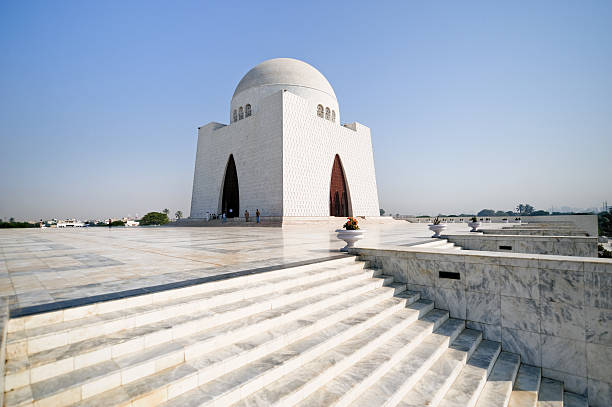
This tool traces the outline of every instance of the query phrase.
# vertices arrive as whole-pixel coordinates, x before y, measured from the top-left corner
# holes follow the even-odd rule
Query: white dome
[[[274,59],[266,60],[250,70],[241,80],[235,90],[233,97],[248,89],[258,87],[273,87],[275,91],[285,86],[300,87],[321,91],[336,99],[336,96],[332,87],[325,77],[316,69],[310,65],[302,61],[290,58],[276,58]]]
[[[241,79],[234,92],[230,106],[230,122],[235,122],[233,115],[234,111],[238,112],[243,109],[246,117],[247,107],[252,114],[256,114],[259,108],[259,101],[279,91],[286,90],[307,100],[314,105],[315,112],[318,104],[331,110],[335,118],[340,122],[338,104],[334,90],[328,81],[317,69],[302,61],[290,58],[276,58],[262,62],[253,68]],[[239,112],[236,116],[240,118]]]

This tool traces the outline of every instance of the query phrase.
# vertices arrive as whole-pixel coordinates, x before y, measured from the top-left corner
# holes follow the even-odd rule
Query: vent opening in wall
[[[460,274],[459,272],[455,272],[439,271],[439,278],[449,279],[460,280]]]
[[[512,246],[506,245],[500,245],[499,248],[501,250],[512,250]]]

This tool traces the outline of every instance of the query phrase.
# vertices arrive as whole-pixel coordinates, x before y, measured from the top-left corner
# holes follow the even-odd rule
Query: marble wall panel
[[[405,272],[407,268],[407,259],[391,256],[385,256],[382,261],[384,273],[387,275],[393,276],[396,282],[406,282],[406,276]]]
[[[487,263],[474,264],[466,263],[466,289],[471,291],[484,292],[499,293],[501,284],[500,281],[500,277],[499,266],[495,264],[485,264]]]
[[[466,315],[468,320],[490,324],[500,325],[501,321],[500,308],[500,296],[497,294],[482,293],[470,291],[466,291],[465,295],[466,297]]]
[[[585,300],[588,306],[600,308],[612,309],[612,273],[590,272],[585,272]]]
[[[510,256],[505,256],[501,255],[498,260],[499,264],[503,266],[509,266],[525,268],[536,268],[540,267],[539,263],[537,258],[526,258]]]
[[[559,271],[563,270],[568,271],[575,271],[584,272],[584,262],[580,261],[553,260],[551,259],[539,259],[537,268],[538,267],[542,269],[555,270]]]
[[[502,348],[507,351],[519,354],[523,363],[529,364],[537,366],[542,366],[541,362],[542,358],[540,343],[540,335],[536,333],[502,327]]]
[[[465,289],[465,283],[466,279],[465,270],[465,264],[462,258],[461,261],[440,261],[435,265],[436,269],[434,274],[436,287],[458,289]],[[459,273],[460,277],[458,280],[439,277],[439,271],[451,272],[455,273]]]
[[[540,332],[540,312],[537,300],[522,298],[505,296],[501,296],[501,323],[503,327],[528,331],[538,333]]]
[[[612,274],[612,262],[608,261],[605,259],[601,259],[597,261],[589,261],[584,263],[584,272],[597,272],[608,273]]]
[[[542,367],[549,368],[575,375],[586,377],[587,373],[586,348],[586,343],[569,339],[546,335],[541,335],[542,363]]]
[[[482,240],[480,246],[479,244],[480,248],[479,250],[486,251],[498,251],[498,249],[499,245],[497,240]]]
[[[590,406],[595,407],[610,407],[610,400],[612,400],[612,385],[609,383],[597,380],[589,377],[587,378],[588,386],[588,401]]]
[[[435,284],[436,262],[432,260],[419,260],[415,258],[408,258],[406,264],[406,274],[405,278],[408,283],[421,285],[434,286]]]
[[[466,294],[464,290],[456,289],[449,289],[436,287],[435,294],[435,307],[447,310],[452,318],[466,319]]]
[[[587,362],[588,376],[604,382],[612,383],[612,347],[604,345],[589,343],[586,344],[587,358]]]
[[[516,266],[500,265],[501,295],[538,299],[539,297],[539,271],[537,268]]]
[[[583,341],[586,341],[586,331],[585,306],[579,306],[562,303],[543,301],[541,307],[541,330],[544,334]]]
[[[540,296],[543,301],[563,302],[574,305],[582,306],[584,303],[584,273],[580,271],[556,270],[551,270],[543,269],[540,274]]]
[[[586,315],[585,326],[586,324],[586,341],[592,343],[597,343],[612,346],[612,310],[599,308],[585,307]]]

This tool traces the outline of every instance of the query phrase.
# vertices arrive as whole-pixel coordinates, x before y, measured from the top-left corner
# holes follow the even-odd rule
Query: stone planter
[[[346,242],[346,246],[340,249],[340,251],[348,252],[348,249],[354,247],[355,243],[363,238],[364,232],[362,229],[354,230],[339,229],[336,230],[338,239],[344,240]]]
[[[441,232],[443,232],[447,227],[447,225],[445,224],[439,224],[437,225],[431,224],[429,225],[428,225],[430,230],[434,232],[434,234],[432,237],[436,238],[440,237]]]
[[[470,232],[477,232],[477,229],[481,226],[481,222],[479,221],[475,221],[477,222],[470,221],[469,223],[468,221],[468,225],[471,229]]]

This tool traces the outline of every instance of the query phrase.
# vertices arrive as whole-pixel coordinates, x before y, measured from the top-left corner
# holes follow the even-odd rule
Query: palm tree
[[[170,210],[166,208],[165,210],[164,208],[162,212],[168,216],[169,216]]]
[[[183,216],[183,215],[182,211],[178,210],[175,214],[175,217],[178,219],[176,220],[180,220]]]

